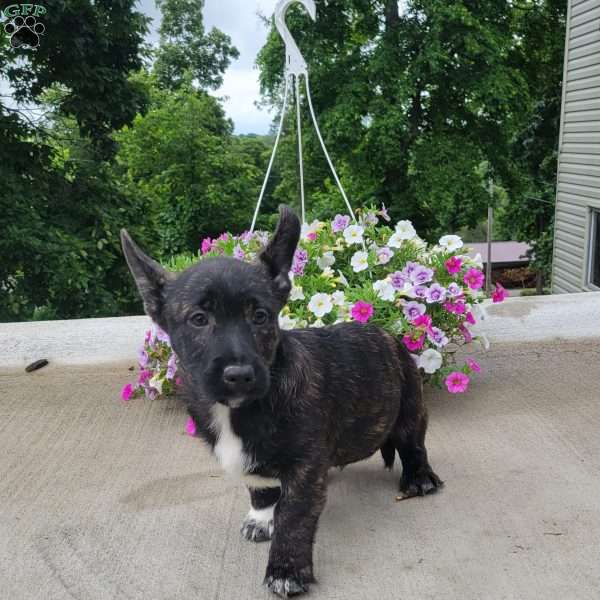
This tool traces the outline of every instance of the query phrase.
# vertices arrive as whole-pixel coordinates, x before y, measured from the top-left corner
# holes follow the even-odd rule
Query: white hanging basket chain
[[[276,26],[284,42],[286,50],[284,96],[278,128],[273,149],[252,221],[250,231],[253,233],[271,171],[281,135],[288,102],[290,84],[293,79],[295,95],[298,145],[298,157],[300,180],[300,191],[302,222],[306,225],[303,154],[302,150],[300,77],[304,76],[307,101],[313,124],[323,151],[336,183],[344,200],[348,213],[354,222],[357,222],[354,212],[339,178],[327,149],[321,133],[315,113],[311,97],[307,64],[287,27],[285,19],[288,8],[296,2],[301,3],[305,8],[313,20],[316,20],[316,6],[314,0],[280,0],[276,7],[274,15]]]

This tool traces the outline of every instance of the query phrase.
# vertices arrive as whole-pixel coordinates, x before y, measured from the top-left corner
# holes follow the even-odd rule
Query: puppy
[[[277,317],[286,303],[292,285],[288,276],[301,230],[299,219],[290,209],[281,206],[278,226],[273,238],[253,264],[226,257],[205,259],[178,275],[168,272],[139,249],[126,232],[122,231],[123,250],[149,316],[169,334],[182,371],[189,411],[200,434],[212,449],[225,471],[244,480],[249,489],[251,508],[240,530],[246,539],[257,542],[272,539],[265,579],[266,587],[283,597],[301,594],[314,582],[312,552],[318,520],[325,504],[328,469],[362,460],[381,450],[386,467],[392,468],[396,450],[403,464],[399,490],[406,498],[435,491],[442,483],[429,464],[424,443],[427,423],[420,376],[407,350],[396,338],[375,326],[351,323],[289,331],[280,330]]]

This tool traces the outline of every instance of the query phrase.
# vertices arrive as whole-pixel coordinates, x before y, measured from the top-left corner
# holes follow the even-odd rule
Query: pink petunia
[[[497,281],[495,291],[493,292],[492,297],[493,303],[500,303],[504,301],[508,297],[508,293],[502,285]]]
[[[381,209],[378,214],[387,222],[390,222],[391,218],[389,215],[388,211],[384,203],[382,203]]]
[[[462,334],[464,338],[466,343],[468,343],[472,342],[473,338],[471,333],[470,332],[464,324],[459,325],[459,329]]]
[[[481,372],[481,368],[479,364],[474,360],[470,358],[467,358],[466,360],[468,368],[474,372],[479,373]]]
[[[445,263],[446,268],[449,274],[455,274],[461,271],[462,265],[462,260],[454,256],[447,260]]]
[[[464,314],[466,310],[464,302],[457,302],[453,303],[447,302],[443,304],[446,311],[455,314]]]
[[[213,239],[212,241],[210,237],[206,237],[208,238],[203,239],[201,245],[201,251],[203,255],[204,255],[211,251],[213,247]]]
[[[358,301],[352,306],[351,312],[352,318],[356,321],[364,323],[368,322],[373,315],[374,311],[373,306],[366,302],[362,301]]]
[[[419,350],[423,347],[426,336],[423,332],[419,337],[415,338],[408,334],[403,337],[403,342],[407,348],[410,352],[414,352]]]
[[[152,372],[149,370],[142,370],[139,375],[138,382],[138,384],[142,385],[147,381],[152,378]]]
[[[176,377],[175,382],[175,383],[177,386],[181,386],[183,385],[183,381],[181,377]]]
[[[458,371],[456,371],[449,374],[445,380],[445,384],[449,392],[455,394],[459,393],[463,393],[467,391],[469,383],[469,377],[463,373]]]
[[[432,324],[432,320],[430,316],[426,314],[421,314],[412,321],[412,325],[419,328],[429,329]]]
[[[195,422],[192,417],[189,417],[186,426],[186,433],[190,436],[195,436],[197,430]]]
[[[472,312],[470,312],[470,311],[466,313],[466,322],[472,325],[474,325],[476,324],[476,320]]]
[[[464,281],[471,289],[476,290],[480,289],[483,286],[485,279],[484,273],[479,270],[474,268],[470,268],[466,273],[464,277]]]
[[[129,401],[132,397],[134,392],[134,388],[133,384],[129,383],[122,388],[121,395],[121,399],[124,401]]]
[[[312,231],[306,234],[306,236],[307,240],[311,241],[315,241],[317,238],[317,233],[313,231]]]

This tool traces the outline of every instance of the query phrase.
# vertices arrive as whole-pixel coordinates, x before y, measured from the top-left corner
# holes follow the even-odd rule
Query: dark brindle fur
[[[396,450],[402,461],[401,493],[407,497],[430,493],[442,484],[429,465],[424,443],[427,417],[421,394],[421,378],[408,352],[398,340],[377,327],[355,323],[282,332],[278,326],[278,314],[286,302],[291,286],[288,274],[300,233],[299,219],[288,209],[282,206],[279,225],[273,238],[254,265],[229,258],[206,259],[178,276],[166,272],[135,245],[125,231],[122,235],[123,248],[149,316],[169,333],[184,376],[189,411],[202,436],[215,451],[226,469],[247,477],[252,508],[241,529],[245,538],[257,541],[273,538],[264,582],[273,591],[283,596],[303,593],[313,581],[312,549],[318,520],[325,503],[328,468],[365,459],[380,449],[387,467],[392,467]],[[268,509],[274,507],[273,521]]]

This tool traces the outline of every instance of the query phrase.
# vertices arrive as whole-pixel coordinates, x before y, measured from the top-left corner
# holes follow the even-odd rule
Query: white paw
[[[242,536],[247,540],[257,542],[267,541],[271,539],[274,531],[274,504],[273,506],[259,510],[251,508],[243,522],[241,529]]]

